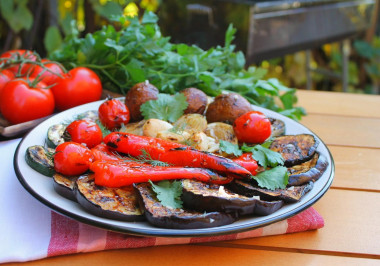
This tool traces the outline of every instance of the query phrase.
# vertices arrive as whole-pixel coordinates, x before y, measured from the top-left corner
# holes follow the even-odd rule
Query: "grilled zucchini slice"
[[[175,229],[184,229],[207,228],[215,227],[229,224],[234,222],[237,219],[233,215],[221,212],[208,212],[210,213],[192,211],[176,208],[176,209],[163,206],[156,198],[156,196],[149,183],[133,184],[138,193],[140,206],[144,209],[145,216],[149,223],[155,226],[164,228]]]
[[[53,150],[45,148],[44,146],[39,145],[35,145],[27,148],[27,150],[25,154],[25,159],[27,164],[32,168],[38,172],[46,176],[51,177],[55,174],[54,165],[52,158],[52,157],[48,154],[53,152]]]
[[[61,124],[55,124],[57,125],[53,125],[48,129],[46,141],[47,146],[54,149],[60,144],[64,143],[65,141],[63,136],[67,125]]]

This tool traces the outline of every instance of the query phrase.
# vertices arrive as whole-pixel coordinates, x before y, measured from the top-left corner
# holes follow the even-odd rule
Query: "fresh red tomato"
[[[130,118],[130,114],[129,110],[125,104],[120,101],[116,99],[109,99],[104,102],[100,105],[98,110],[99,116],[99,118],[101,122],[107,129],[111,130],[120,129],[123,124],[127,124],[129,122]]]
[[[44,71],[44,68],[40,66],[36,65],[33,70],[33,71],[30,76],[34,78],[38,78],[37,77],[47,85],[49,86],[55,84],[58,80],[60,76],[64,76],[64,72],[62,68],[59,64],[50,61],[46,59],[42,59],[41,62],[44,66],[46,68]],[[45,71],[42,73],[40,72]]]
[[[44,117],[52,114],[54,110],[54,97],[50,89],[46,89],[46,85],[42,82],[33,85],[33,79],[28,80],[20,79],[15,79],[8,82],[4,87],[1,94],[0,103],[0,110],[4,117],[6,119],[13,124],[16,124]]]
[[[70,141],[86,145],[90,149],[101,143],[103,138],[101,129],[95,122],[88,120],[75,120],[67,126],[65,131],[65,135]]]
[[[55,98],[57,110],[61,111],[83,104],[99,100],[101,97],[102,89],[102,85],[100,80],[96,73],[89,69],[84,67],[80,67],[70,70],[63,78],[59,78],[57,84],[51,88]]]
[[[3,53],[0,57],[0,63],[4,62],[7,58],[8,59],[16,60],[21,58],[27,60],[34,61],[38,60],[36,55],[33,51],[27,50],[10,50],[8,51]],[[26,63],[22,65],[20,73],[22,75],[26,74],[28,71],[32,71],[35,65]],[[16,74],[19,72],[20,65],[18,64],[8,68],[6,68]]]
[[[270,137],[271,133],[271,124],[269,120],[263,113],[256,111],[252,111],[247,113],[246,113],[239,117],[235,120],[233,126],[235,134],[239,141],[239,142],[260,144]]]
[[[55,151],[54,158],[54,167],[55,171],[64,175],[72,176],[75,175],[79,175],[85,173],[89,168],[90,164],[93,160],[93,156],[91,151],[86,147],[80,144],[73,142],[65,142],[59,145],[58,145]]]
[[[4,70],[0,70],[0,97],[1,99],[1,94],[2,90],[6,83],[14,78],[14,76],[13,72],[10,71],[6,69],[2,69]]]

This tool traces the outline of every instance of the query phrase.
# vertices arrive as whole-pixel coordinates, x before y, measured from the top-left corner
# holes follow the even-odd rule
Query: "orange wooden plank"
[[[349,117],[330,115],[309,114],[301,120],[301,123],[318,135],[326,144],[362,147],[369,147],[380,148],[380,140],[379,136],[380,128],[380,118],[369,118]]]
[[[141,266],[146,265],[218,265],[220,266],[227,265],[283,265],[285,260],[287,265],[375,265],[376,260],[350,257],[318,255],[284,252],[234,248],[212,247],[185,245],[187,246],[166,246],[124,250],[119,250],[64,256],[24,263],[21,265],[75,265],[79,266],[84,265],[90,265],[94,266],[101,265],[137,265]],[[4,264],[7,265],[19,265],[19,263]]]
[[[380,191],[380,165],[379,161],[380,155],[380,149],[354,148],[335,146],[331,146],[329,147],[334,159],[336,168],[335,174],[335,178],[331,187],[350,189],[359,189],[373,191]]]
[[[362,256],[371,256],[380,260],[380,245],[378,245],[380,232],[380,210],[379,206],[380,198],[380,193],[344,190],[330,189],[324,197],[320,201],[316,203],[315,207],[325,219],[325,227],[316,231],[312,231],[280,236],[273,236],[251,239],[241,240],[237,240],[233,242],[227,242],[215,243],[215,245],[219,245],[223,243],[228,246],[230,243],[251,246],[249,245],[283,248],[298,250],[300,253],[304,250],[313,250],[322,254],[333,254],[351,256],[351,255]]]
[[[330,92],[315,91],[297,90],[296,94],[298,97],[298,101],[297,105],[304,107],[309,114],[328,114],[361,117],[365,117],[380,118],[380,96],[376,95],[370,95],[346,93]]]

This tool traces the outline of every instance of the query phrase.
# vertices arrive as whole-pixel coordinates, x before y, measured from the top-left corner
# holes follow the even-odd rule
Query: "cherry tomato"
[[[6,69],[4,69],[0,71],[0,97],[1,99],[1,94],[2,90],[6,83],[14,78],[14,76],[13,72],[10,71]]]
[[[0,57],[0,63],[4,62],[7,59],[11,59],[16,60],[21,58],[32,61],[36,61],[37,57],[36,54],[29,50],[10,50],[8,51],[3,53]],[[25,75],[28,71],[32,71],[35,65],[26,63],[22,65],[21,69],[20,74]],[[19,72],[20,65],[18,64],[19,65],[15,65],[8,68],[7,69],[16,74]]]
[[[59,78],[56,85],[52,87],[52,91],[54,95],[56,103],[56,108],[60,111],[64,110],[83,104],[99,100],[101,97],[102,89],[102,85],[100,80],[96,73],[89,69],[84,67],[80,67],[70,70],[63,78]]]
[[[79,175],[85,173],[89,168],[90,164],[93,160],[93,155],[91,151],[86,147],[80,144],[73,142],[65,142],[57,146],[54,156],[54,165],[55,171],[64,175],[72,176],[75,175]]]
[[[46,59],[42,59],[40,62],[44,64],[45,68],[49,69],[50,70],[44,70],[45,69],[40,66],[36,65],[33,70],[30,76],[34,78],[38,77],[41,81],[42,81],[48,86],[55,84],[58,80],[60,76],[64,76],[64,72],[62,68],[59,64],[50,61]],[[40,72],[44,71],[42,74]]]
[[[109,99],[104,102],[100,105],[98,110],[99,116],[99,118],[101,122],[107,129],[111,130],[120,129],[123,124],[127,124],[129,122],[130,118],[130,114],[129,110],[125,104],[120,101],[116,99]]]
[[[103,138],[101,129],[96,123],[89,120],[75,120],[66,127],[65,134],[65,138],[73,142],[86,145],[90,149],[101,143]]]
[[[242,115],[235,120],[233,126],[235,134],[239,141],[239,142],[252,143],[258,144],[263,142],[270,137],[271,133],[271,124],[269,120],[263,113],[256,111],[252,111]]]
[[[47,87],[42,81],[34,85],[32,83],[34,80],[15,79],[8,82],[4,87],[1,94],[0,103],[0,110],[4,117],[6,119],[13,124],[16,124],[44,117],[52,114],[54,110],[54,97],[50,89],[44,89]]]

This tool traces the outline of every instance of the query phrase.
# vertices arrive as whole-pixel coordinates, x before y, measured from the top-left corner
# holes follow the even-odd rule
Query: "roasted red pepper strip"
[[[110,150],[104,143],[100,143],[102,144],[99,144],[93,148],[91,150],[94,156],[94,161],[100,160],[115,161],[119,161],[123,158],[118,157],[113,150]]]
[[[119,132],[114,132],[104,137],[104,143],[109,147],[121,153],[125,153],[135,157],[143,155],[144,150],[150,155],[153,160],[157,160],[168,163],[174,166],[182,166],[211,169],[216,172],[241,178],[251,178],[252,176],[248,170],[229,159],[209,153],[200,151],[188,146],[175,143],[160,139]]]
[[[236,163],[240,165],[249,171],[252,175],[256,175],[257,173],[258,166],[257,161],[252,158],[252,154],[248,153],[245,153],[240,156],[240,157],[233,159],[232,160]]]
[[[150,180],[153,182],[165,180],[182,179],[195,179],[200,181],[218,184],[225,184],[231,182],[233,178],[223,177],[207,169],[199,168],[170,167],[154,166],[132,162],[102,161],[96,161],[90,165],[90,170],[94,172],[95,184],[102,186],[113,187],[119,187],[131,185],[134,183],[148,182]]]

